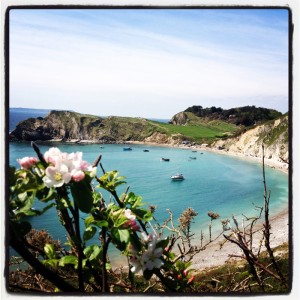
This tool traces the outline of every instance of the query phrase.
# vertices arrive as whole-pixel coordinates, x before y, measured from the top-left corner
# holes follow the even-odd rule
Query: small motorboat
[[[184,180],[184,179],[183,175],[178,173],[179,174],[176,174],[172,176],[171,175],[171,179],[175,181],[179,181]]]
[[[133,149],[130,147],[125,147],[124,146],[123,151],[131,151]]]
[[[148,149],[144,149],[143,152],[149,152],[149,150]]]
[[[189,157],[189,158],[194,160],[198,158],[196,157]]]
[[[194,150],[192,150],[193,153],[194,151],[194,153],[198,151]]]
[[[165,161],[169,162],[171,160],[168,158],[161,158],[161,161]]]

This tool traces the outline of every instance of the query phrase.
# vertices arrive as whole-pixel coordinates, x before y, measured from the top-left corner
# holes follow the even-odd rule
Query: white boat
[[[178,174],[171,176],[171,179],[174,180],[179,180],[177,181],[181,180],[184,180],[184,178],[182,174]]]

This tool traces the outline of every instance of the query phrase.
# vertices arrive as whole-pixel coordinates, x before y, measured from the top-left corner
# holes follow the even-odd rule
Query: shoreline
[[[246,261],[240,258],[230,258],[230,255],[243,255],[242,250],[236,245],[227,241],[220,250],[220,243],[226,239],[224,237],[220,237],[220,238],[208,245],[205,250],[202,251],[195,255],[192,261],[192,268],[198,271],[202,271],[206,269],[215,268],[223,265],[227,263],[234,262],[239,262],[245,263]],[[271,231],[270,244],[272,249],[285,243],[289,243],[287,244],[290,245],[289,236],[289,209],[285,207],[282,211],[270,217]],[[254,249],[256,250],[262,236],[258,233],[254,237],[254,243],[253,241]],[[262,225],[256,224],[257,228],[261,227]],[[275,251],[275,255],[281,254],[279,253]],[[264,252],[265,248],[263,245],[262,249]],[[209,253],[211,255],[206,255]]]
[[[221,235],[220,237],[205,247],[205,249],[196,254],[191,261],[192,263],[191,268],[194,274],[207,270],[209,270],[223,266],[234,262],[243,264],[247,263],[245,259],[239,258],[233,258],[229,255],[243,255],[242,250],[236,245],[228,241],[220,248],[220,244],[226,239]],[[271,228],[270,245],[272,249],[285,243],[290,247],[289,234],[289,210],[287,206],[279,212],[269,217]],[[111,261],[114,271],[119,270],[121,267],[127,269],[125,256],[120,255]],[[254,253],[257,253],[258,248],[261,238],[261,232],[260,232],[254,234],[253,245]],[[255,228],[262,228],[262,220],[255,225]],[[283,252],[279,251],[274,251],[275,257]],[[212,239],[217,235],[219,234],[213,232]],[[175,249],[174,249],[176,254],[180,253]],[[266,250],[263,245],[262,251]],[[230,232],[224,233],[228,235]],[[198,246],[195,243],[194,246]],[[192,241],[193,246],[193,240]]]
[[[184,145],[172,144],[164,144],[148,142],[130,141],[127,142],[123,144],[126,144],[147,145],[151,146],[166,147],[190,150],[206,151],[218,154],[226,155],[229,156],[243,159],[247,161],[249,161],[262,162],[262,158],[259,157],[249,156],[242,153],[237,152],[220,150],[206,146],[198,145],[188,146]],[[289,174],[289,169],[287,164],[271,159],[269,159],[265,158],[265,165],[266,165],[274,169],[282,172],[286,174]]]

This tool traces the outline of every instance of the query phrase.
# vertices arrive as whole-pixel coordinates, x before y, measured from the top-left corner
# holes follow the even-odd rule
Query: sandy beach
[[[227,241],[220,250],[220,243],[224,241],[224,237],[220,237],[219,239],[207,246],[205,250],[200,252],[195,257],[194,255],[192,267],[195,270],[202,270],[208,268],[216,267],[234,259],[236,260],[239,258],[230,258],[230,255],[242,255],[242,252],[238,246],[234,244]],[[271,216],[270,220],[271,226],[271,247],[273,248],[282,244],[289,242],[289,214],[288,207],[281,212],[277,215]],[[257,246],[261,237],[259,233],[255,235],[254,242],[254,249],[257,250]]]
[[[226,242],[220,250],[220,243],[226,239],[222,236],[215,241],[208,245],[205,250],[194,256],[193,261],[192,268],[196,270],[201,270],[221,265],[225,263],[229,260],[238,259],[236,258],[230,258],[230,255],[242,255],[242,251],[234,243]],[[271,235],[271,247],[273,248],[289,241],[289,208],[285,207],[280,213],[273,215],[270,211]],[[161,144],[153,143],[132,142],[129,144],[141,144],[155,146],[161,146],[192,150],[201,151],[207,151],[230,156],[236,157],[250,161],[262,162],[262,158],[250,156],[246,156],[241,153],[238,153],[230,151],[226,151],[198,145],[193,146]],[[287,174],[288,174],[288,165],[272,159],[265,159],[265,165]],[[258,245],[262,235],[257,234],[254,239],[254,245]],[[261,224],[256,226],[262,226]]]

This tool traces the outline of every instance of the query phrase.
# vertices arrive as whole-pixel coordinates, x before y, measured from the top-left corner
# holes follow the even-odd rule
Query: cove
[[[59,147],[62,151],[71,152],[82,151],[84,159],[92,163],[98,155],[102,155],[101,161],[106,171],[113,170],[118,170],[120,175],[126,177],[127,184],[118,188],[118,194],[124,193],[128,185],[136,195],[141,195],[145,203],[156,206],[155,218],[160,222],[169,217],[167,210],[171,210],[175,221],[179,218],[181,213],[188,207],[192,207],[198,214],[192,229],[197,232],[206,228],[210,220],[206,213],[210,211],[218,212],[220,219],[230,218],[233,214],[238,217],[245,215],[249,217],[257,214],[255,206],[263,206],[263,194],[262,167],[260,163],[248,161],[243,159],[204,151],[193,152],[190,150],[157,146],[139,145],[131,145],[132,151],[123,151],[124,145],[108,145],[88,144],[82,145],[74,144],[50,143],[38,145],[43,153],[53,146]],[[288,206],[288,175],[266,166],[266,173],[267,187],[271,192],[270,210],[271,214],[275,214]],[[54,209],[39,217],[32,218],[32,225],[38,229],[46,229],[56,238],[64,240],[61,226],[52,219],[57,216]],[[9,164],[18,167],[17,159],[26,156],[36,156],[29,143],[9,143]],[[182,173],[186,180],[175,182],[169,178],[176,173]],[[170,158],[169,162],[160,161],[162,157]],[[108,200],[109,195],[103,190],[104,197]],[[102,175],[99,167],[98,176]],[[39,202],[34,205],[39,208]],[[150,152],[143,152],[146,148]]]

